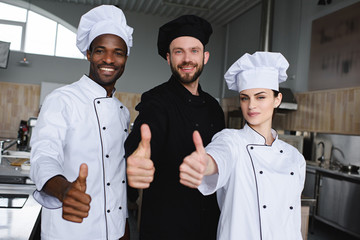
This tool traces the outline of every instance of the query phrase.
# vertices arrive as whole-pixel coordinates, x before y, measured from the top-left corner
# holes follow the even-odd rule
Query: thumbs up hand
[[[193,136],[193,140],[196,150],[188,156],[184,158],[183,162],[180,166],[180,183],[191,188],[197,188],[201,183],[204,175],[208,175],[208,171],[207,173],[209,163],[212,158],[206,153],[201,137],[198,131],[194,131]]]
[[[155,169],[153,162],[150,158],[151,154],[151,147],[150,143],[151,137],[151,132],[149,127],[147,124],[143,124],[140,129],[141,131],[141,140],[139,144],[137,149],[127,158],[127,171],[128,183],[131,187],[140,189],[144,189],[149,187],[151,182],[153,181]]]
[[[86,179],[88,175],[88,169],[87,165],[83,163],[80,167],[79,174],[78,178],[70,184],[63,195],[63,213],[62,215],[64,219],[69,221],[81,223],[88,215],[90,208],[91,196],[85,193],[86,189]]]

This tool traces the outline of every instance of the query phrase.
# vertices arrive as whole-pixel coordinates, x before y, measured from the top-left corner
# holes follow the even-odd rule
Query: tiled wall
[[[281,130],[307,131],[311,132],[326,133],[352,135],[360,135],[360,87],[355,87],[349,88],[327,90],[307,92],[295,94],[298,105],[298,110],[279,113],[275,115],[273,123],[276,129]],[[239,97],[229,98],[223,99],[222,104],[224,111],[227,112],[239,109]]]
[[[10,83],[4,82],[0,82],[0,138],[16,138],[19,125],[21,120],[27,120],[31,117],[36,117],[38,114],[39,107],[40,89],[40,85],[20,84]]]
[[[39,109],[40,89],[40,85],[21,84],[2,82],[0,82],[0,138],[17,138],[17,134],[19,126],[21,120],[27,120],[31,117],[37,117]],[[141,94],[127,93],[118,92],[114,95],[129,109],[131,116],[131,122],[133,122],[137,115],[137,113],[134,108],[140,100]]]
[[[296,94],[299,108],[295,111],[288,114],[285,122],[284,128],[291,130],[316,132],[323,133],[328,133],[354,135],[360,135],[360,87],[352,87],[354,88],[349,88],[328,90],[318,91]]]
[[[275,128],[279,130],[309,131],[311,132],[360,135],[360,87],[349,88],[308,92],[295,94],[298,104],[298,110],[276,115],[274,121]],[[16,138],[20,120],[27,120],[31,117],[36,117],[38,113],[39,100],[40,96],[40,85],[21,84],[0,82],[0,138]],[[114,95],[127,106],[131,115],[131,123],[136,118],[137,114],[134,108],[140,100],[141,94],[118,92]],[[235,110],[239,110],[239,96],[235,97],[222,99],[222,106],[224,110],[227,122],[228,112]]]

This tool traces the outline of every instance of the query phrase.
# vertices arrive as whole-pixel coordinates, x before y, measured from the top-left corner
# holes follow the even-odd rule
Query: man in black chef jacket
[[[204,49],[212,32],[212,27],[206,20],[192,15],[184,15],[160,27],[158,37],[158,52],[170,65],[172,75],[168,81],[144,93],[141,98],[141,102],[135,107],[139,114],[135,121],[133,129],[125,143],[125,148],[127,160],[127,171],[129,185],[134,188],[144,189],[142,203],[140,229],[140,240],[156,239],[207,240],[216,239],[217,224],[220,212],[217,203],[215,194],[204,197],[198,190],[185,187],[179,181],[179,167],[182,162],[183,158],[195,150],[192,138],[193,130],[199,130],[205,146],[209,143],[213,135],[225,127],[223,112],[218,102],[207,93],[202,90],[199,84],[199,77],[209,58],[209,53]]]

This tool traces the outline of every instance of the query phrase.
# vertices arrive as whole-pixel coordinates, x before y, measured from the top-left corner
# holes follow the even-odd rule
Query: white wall
[[[318,6],[315,0],[275,0],[273,35],[273,41],[272,50],[282,52],[291,64],[288,73],[288,81],[282,85],[290,88],[295,92],[307,91],[307,81],[310,55],[311,25],[313,20],[357,2],[360,0],[333,0],[330,5]],[[247,52],[252,53],[259,49],[261,10],[260,3],[227,25],[228,33],[225,27],[214,26],[214,33],[207,47],[210,52],[210,60],[204,70],[201,80],[202,87],[215,97],[232,96],[238,94],[228,90],[224,83],[223,75],[227,68],[243,54]],[[141,93],[167,80],[170,75],[169,65],[157,54],[156,44],[158,27],[171,19],[131,13],[125,13],[130,26],[134,27],[134,45],[123,76],[116,85],[119,91]],[[8,69],[0,69],[0,81],[38,84],[42,81],[68,83],[75,81],[84,73],[88,73],[88,62],[84,60],[78,60],[63,58],[32,55],[27,55],[32,64],[26,68],[17,64],[24,54],[11,51]],[[32,3],[56,15],[75,27],[77,27],[81,15],[93,7],[89,5],[41,0],[32,0]],[[228,42],[225,41],[228,34]],[[221,93],[224,86],[224,94]]]
[[[166,61],[159,56],[157,52],[157,42],[158,28],[165,23],[173,19],[125,12],[127,19],[128,25],[134,28],[133,38],[134,44],[127,62],[125,71],[123,75],[116,84],[117,90],[123,92],[141,93],[155,86],[168,80],[171,74],[170,69]],[[30,65],[26,66],[17,64],[23,57],[23,53],[11,51],[9,62],[7,69],[0,69],[0,81],[21,83],[40,84],[42,81],[60,83],[70,83],[79,79],[83,74],[87,74],[89,70],[89,64],[86,60],[82,60],[27,54]],[[210,59],[208,63],[205,67],[202,76],[200,77],[202,88],[217,98],[220,96],[220,79],[222,78],[224,53],[224,27],[213,26],[214,32],[210,39],[209,43],[206,47],[210,52]],[[81,15],[93,7],[89,5],[39,0],[33,0],[31,3],[51,13],[64,20],[72,26],[77,27]]]
[[[223,73],[239,58],[246,53],[253,53],[259,49],[260,41],[259,42],[260,36],[261,12],[261,5],[257,5],[250,10],[246,12],[240,17],[229,23],[228,30],[228,39],[227,41],[228,45],[226,63],[226,68]],[[238,93],[234,91],[228,90],[227,86],[224,81],[224,79],[222,79],[225,89],[223,97],[229,97],[238,95]]]
[[[357,2],[360,0],[332,0],[332,4],[323,6],[325,5],[318,6],[317,1],[309,0],[301,0],[301,10],[300,29],[298,51],[297,69],[296,82],[294,87],[297,92],[303,92],[308,90],[308,85],[307,81],[309,68],[309,64],[311,43],[311,29],[312,21],[316,19],[341,9]],[[298,0],[291,0],[292,2],[296,2]],[[279,0],[282,1],[288,1],[286,0]]]
[[[311,26],[313,20],[360,1],[358,0],[333,0],[330,5],[317,5],[318,1],[310,0],[274,0],[274,19],[273,32],[272,51],[277,51],[282,53],[288,60],[290,64],[288,71],[288,80],[281,86],[290,88],[295,92],[303,92],[308,90],[308,74],[311,43]],[[227,65],[228,67],[245,52],[252,53],[259,49],[259,45],[261,18],[261,6],[258,5],[229,24],[230,33],[228,50]],[[225,97],[230,96],[234,96],[235,93],[225,90]]]
[[[290,66],[287,72],[289,77],[286,83],[281,86],[290,88],[295,92],[301,92],[308,91],[308,74],[311,43],[311,29],[312,21],[316,19],[360,1],[358,0],[332,0],[332,4],[317,6],[317,0],[275,0],[272,51],[276,51],[280,52],[288,59]],[[252,53],[259,49],[261,6],[258,5],[229,24],[229,35],[226,65],[228,67],[245,52]],[[344,151],[346,158],[343,163],[360,164],[359,153],[359,136],[350,136],[327,134],[321,134],[320,136],[330,140],[334,146],[338,147]],[[234,91],[230,91],[226,89],[224,96],[226,97],[238,95]]]

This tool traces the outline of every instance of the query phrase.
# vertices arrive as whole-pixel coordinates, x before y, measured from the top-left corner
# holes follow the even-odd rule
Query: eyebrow
[[[126,50],[121,48],[115,48],[115,51],[119,51],[126,52]],[[93,49],[101,48],[102,49],[106,49],[106,47],[101,45],[96,47]]]
[[[201,50],[201,47],[197,46],[195,46],[193,47],[186,48],[180,47],[175,47],[172,49],[173,51],[176,50],[182,50],[189,49],[194,50],[192,49],[197,49]]]
[[[267,93],[264,91],[259,92],[254,94],[256,96],[262,94],[266,93],[265,94]],[[240,95],[247,96],[248,98],[248,95],[243,93],[240,93]]]

